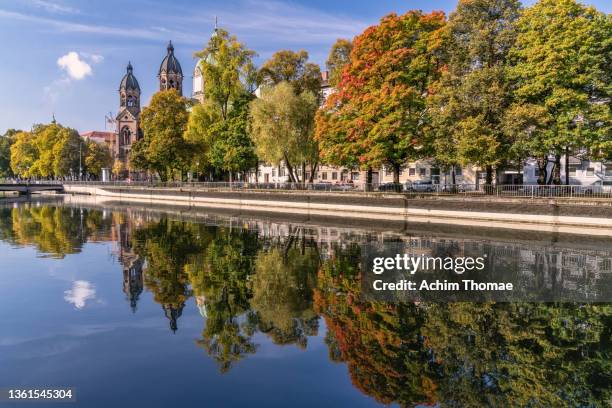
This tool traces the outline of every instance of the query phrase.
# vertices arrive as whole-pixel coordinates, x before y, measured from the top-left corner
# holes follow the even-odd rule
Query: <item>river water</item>
[[[333,221],[294,220],[169,208],[154,209],[134,206],[71,204],[54,200],[0,203],[0,387],[72,387],[78,402],[62,405],[87,407],[352,406],[547,406],[606,406],[612,398],[611,354],[612,304],[496,303],[393,303],[365,301],[360,292],[360,247],[365,242],[401,241],[432,255],[450,248],[481,247],[503,264],[530,279],[543,274],[557,276],[570,286],[574,276],[599,276],[612,273],[612,239],[528,232],[439,227],[333,225]]]

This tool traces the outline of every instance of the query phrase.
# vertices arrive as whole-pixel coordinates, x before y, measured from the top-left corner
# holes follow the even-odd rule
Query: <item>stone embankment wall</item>
[[[612,202],[608,200],[569,200],[541,198],[531,199],[484,197],[424,197],[416,198],[402,195],[379,193],[354,193],[255,191],[229,191],[177,188],[120,187],[65,185],[65,192],[70,193],[95,195],[101,200],[148,203],[162,203],[230,209],[238,209],[242,211],[259,211],[317,215],[391,221],[418,222],[488,226],[523,228],[528,224],[533,226],[587,228],[598,235],[612,233]]]

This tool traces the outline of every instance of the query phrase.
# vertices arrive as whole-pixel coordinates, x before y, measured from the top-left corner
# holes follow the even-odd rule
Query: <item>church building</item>
[[[129,158],[129,153],[134,143],[144,136],[140,127],[141,99],[141,90],[138,82],[133,72],[134,70],[132,64],[128,63],[126,73],[121,80],[119,90],[120,101],[118,113],[115,118],[116,130],[116,141],[112,145],[113,149],[112,153],[115,158],[127,165]],[[180,63],[174,54],[174,47],[171,41],[167,44],[167,54],[162,61],[158,72],[159,88],[160,91],[171,89],[175,89],[182,97],[182,91],[183,75]]]

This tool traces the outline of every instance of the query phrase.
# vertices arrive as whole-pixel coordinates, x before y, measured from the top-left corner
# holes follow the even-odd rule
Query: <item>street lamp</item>
[[[79,143],[79,181],[81,181],[82,177],[82,139]]]

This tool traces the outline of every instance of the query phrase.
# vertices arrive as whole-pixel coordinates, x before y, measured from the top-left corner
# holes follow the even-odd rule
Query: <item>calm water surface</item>
[[[499,263],[532,277],[539,274],[556,274],[571,283],[572,274],[612,273],[612,241],[469,231],[391,231],[325,226],[173,211],[36,202],[0,205],[0,387],[76,387],[78,403],[63,406],[103,407],[240,406],[377,406],[383,404],[407,406],[606,406],[611,400],[611,355],[612,306],[608,304],[390,304],[363,301],[360,295],[360,244],[374,240],[402,240],[427,253],[478,247]]]

